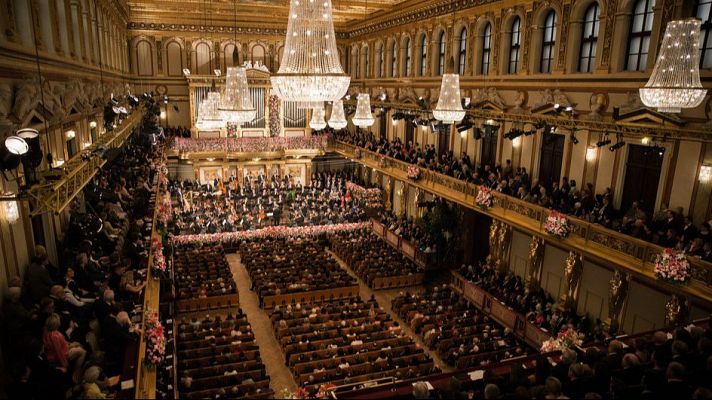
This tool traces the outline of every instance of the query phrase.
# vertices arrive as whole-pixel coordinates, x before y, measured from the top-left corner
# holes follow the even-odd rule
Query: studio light
[[[613,152],[621,148],[626,145],[625,141],[619,140],[614,145],[610,146],[609,150],[612,152]]]
[[[473,132],[473,138],[476,140],[480,140],[482,137],[482,133],[479,127],[476,127]]]
[[[0,148],[0,167],[3,171],[15,169],[19,166],[22,156],[29,152],[29,147],[26,141],[22,138],[18,136],[9,136],[4,140],[2,148]]]
[[[576,134],[572,132],[570,136],[570,138],[573,144],[575,145],[579,143],[579,141],[575,135]]]
[[[596,147],[602,147],[611,144],[612,141],[610,139],[606,138],[601,140],[596,143]]]

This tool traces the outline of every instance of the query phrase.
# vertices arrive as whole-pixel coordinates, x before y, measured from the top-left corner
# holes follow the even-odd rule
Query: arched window
[[[426,76],[427,56],[427,35],[423,34],[420,41],[420,59],[419,72],[419,76]]]
[[[364,71],[363,78],[365,79],[369,77],[369,48],[365,47],[363,51],[363,63]]]
[[[518,72],[519,63],[521,31],[520,30],[520,17],[515,17],[512,23],[511,28],[511,36],[509,56],[509,66],[508,71],[510,74],[514,74]]]
[[[552,65],[554,56],[554,50],[556,38],[556,14],[552,9],[546,16],[544,24],[540,68],[540,72],[545,73],[550,73],[552,69]]]
[[[460,75],[464,75],[465,71],[466,58],[467,48],[467,30],[464,26],[460,31],[459,40],[458,63],[458,72]]]
[[[633,71],[644,71],[646,68],[647,58],[652,29],[655,0],[637,0],[634,6],[630,29],[626,62],[626,70]]]
[[[178,42],[174,41],[170,41],[166,46],[166,71],[168,76],[182,76],[183,63],[182,50],[181,46]]]
[[[695,15],[698,18],[702,20],[702,23],[700,35],[700,68],[704,68],[707,69],[712,68],[712,0],[697,0]]]
[[[487,23],[484,29],[483,34],[483,48],[481,64],[481,74],[485,75],[489,73],[490,58],[491,50],[492,29],[490,23]]]
[[[378,77],[381,78],[385,77],[385,61],[384,59],[385,55],[385,51],[384,44],[381,44],[378,50],[377,56],[378,58]]]
[[[411,65],[412,51],[410,38],[406,38],[404,44],[404,56],[403,58],[404,64],[403,68],[404,76],[410,76],[411,72]]]
[[[391,52],[391,77],[395,77],[396,76],[397,66],[397,44],[395,41],[392,43]]]
[[[584,16],[584,20],[579,60],[579,72],[591,72],[595,67],[597,42],[598,38],[598,33],[600,21],[599,18],[599,7],[598,3],[594,2],[587,9]]]
[[[438,62],[437,75],[443,75],[445,68],[445,54],[446,50],[445,37],[445,33],[446,32],[442,31],[439,36],[438,41]]]

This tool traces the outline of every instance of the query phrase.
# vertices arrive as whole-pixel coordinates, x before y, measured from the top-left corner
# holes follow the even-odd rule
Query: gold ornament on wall
[[[527,273],[525,279],[527,285],[531,290],[538,289],[540,284],[540,278],[543,265],[545,244],[543,239],[535,235],[533,235],[529,247],[529,256],[527,268]]]
[[[665,306],[665,325],[668,327],[683,324],[687,321],[689,314],[689,305],[687,300],[683,297],[673,293],[670,299]]]
[[[564,266],[564,275],[567,285],[567,289],[562,299],[563,307],[571,308],[575,306],[581,279],[583,267],[583,258],[581,254],[571,251],[570,251]]]
[[[629,286],[630,276],[629,274],[616,270],[609,282],[609,301],[608,316],[612,322],[618,320],[626,300]]]

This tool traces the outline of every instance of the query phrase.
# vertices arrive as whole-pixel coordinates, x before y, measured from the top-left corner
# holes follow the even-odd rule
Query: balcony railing
[[[657,281],[654,271],[654,261],[656,256],[663,251],[663,247],[647,242],[572,216],[567,216],[572,231],[566,239],[559,239],[545,233],[543,227],[551,210],[494,191],[495,205],[486,210],[476,207],[474,200],[478,191],[478,186],[437,172],[421,168],[423,177],[416,181],[407,179],[407,169],[410,164],[387,156],[384,163],[382,155],[339,141],[333,141],[330,148],[347,157],[359,160],[362,164],[427,191],[507,223],[530,234],[535,234],[569,250],[574,250],[588,257],[608,265],[614,264],[636,275]],[[668,291],[690,295],[702,300],[708,305],[712,303],[712,263],[706,262],[694,257],[688,257],[692,268],[692,280],[687,285],[672,285],[661,281],[657,284],[665,286]]]

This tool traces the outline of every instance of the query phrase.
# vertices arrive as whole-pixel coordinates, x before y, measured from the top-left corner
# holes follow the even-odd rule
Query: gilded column
[[[543,264],[545,244],[543,239],[535,235],[534,234],[530,243],[529,254],[525,279],[525,284],[530,290],[534,290],[540,287],[541,276]]]
[[[387,177],[385,190],[384,193],[385,199],[384,203],[384,207],[386,211],[392,211],[392,197],[393,178],[391,177]]]
[[[566,290],[561,294],[560,303],[564,308],[575,309],[577,304],[580,285],[583,267],[583,256],[580,254],[573,251],[570,251],[564,266],[564,275],[566,286]]]
[[[498,233],[500,225],[498,220],[493,219],[490,226],[489,237],[489,254],[487,258],[487,264],[495,264],[498,258],[497,253],[498,245],[497,247],[497,242],[499,235]]]
[[[609,294],[608,317],[607,324],[610,326],[618,326],[624,306],[627,300],[628,290],[629,290],[630,276],[628,273],[616,270],[609,282]]]

